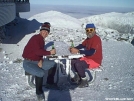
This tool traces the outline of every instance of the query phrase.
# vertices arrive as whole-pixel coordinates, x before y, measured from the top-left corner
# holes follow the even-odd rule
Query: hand
[[[73,54],[75,54],[79,53],[79,50],[76,48],[70,48],[70,52]]]
[[[51,55],[55,55],[56,53],[56,49],[51,49],[53,50],[50,50]]]
[[[43,60],[41,60],[38,62],[38,66],[41,68],[42,68]]]
[[[71,48],[72,48],[71,46],[68,50],[71,52]]]

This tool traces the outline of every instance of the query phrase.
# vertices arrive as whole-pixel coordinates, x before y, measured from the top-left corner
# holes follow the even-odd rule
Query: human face
[[[40,32],[41,36],[45,39],[48,35],[49,34],[47,30],[41,30]]]
[[[86,34],[88,38],[92,38],[93,37],[95,33],[95,29],[93,28],[87,28],[86,30]]]

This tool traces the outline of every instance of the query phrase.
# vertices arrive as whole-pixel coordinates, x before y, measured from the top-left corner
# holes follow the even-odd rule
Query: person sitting
[[[45,97],[42,89],[43,77],[45,73],[44,71],[46,70],[50,70],[50,71],[54,70],[52,69],[53,67],[55,71],[55,67],[56,63],[53,60],[43,59],[43,56],[56,54],[56,49],[52,49],[49,51],[45,50],[44,47],[45,43],[44,39],[49,35],[50,31],[50,25],[48,23],[44,23],[41,27],[40,29],[40,33],[36,35],[33,35],[28,42],[24,48],[22,56],[24,58],[23,63],[23,67],[26,72],[35,76],[36,94],[39,101],[45,99]],[[51,76],[47,78],[51,78],[50,82],[55,77],[51,77],[54,76],[54,72]]]
[[[78,84],[78,87],[82,88],[88,86],[88,82],[85,74],[85,69],[87,68],[91,69],[96,68],[100,66],[102,62],[102,43],[100,37],[96,34],[96,30],[95,25],[91,23],[92,24],[87,24],[85,29],[86,31],[87,38],[82,42],[82,44],[77,45],[79,46],[74,47],[70,47],[70,49],[69,49],[72,54],[78,54],[76,53],[84,54],[84,57],[77,59],[72,59],[71,62],[72,69],[74,70],[75,74],[75,75],[72,79],[71,77],[71,81]]]

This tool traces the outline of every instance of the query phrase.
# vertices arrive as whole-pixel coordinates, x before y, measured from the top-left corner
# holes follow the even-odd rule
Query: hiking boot
[[[88,87],[89,86],[88,83],[86,76],[85,78],[81,78],[81,80],[78,87],[81,88]]]
[[[74,77],[72,79],[71,77],[71,82],[74,83],[78,84],[80,80],[80,78],[78,74],[76,73]]]
[[[45,101],[45,97],[44,94],[38,94],[40,95],[36,94],[37,96],[38,101]]]

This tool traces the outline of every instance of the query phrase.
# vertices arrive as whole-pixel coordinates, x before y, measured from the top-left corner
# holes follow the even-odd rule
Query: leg
[[[74,59],[76,60],[72,60],[71,62],[72,70],[73,68],[74,72],[77,72],[80,77],[86,77],[85,73],[85,69],[88,68],[88,64],[84,61],[80,61],[79,59]]]
[[[48,70],[48,75],[46,83],[48,83],[44,86],[47,88],[56,89],[58,89],[57,85],[54,83],[54,78],[56,70],[56,63],[52,60],[44,59],[43,66],[42,68],[45,70]]]
[[[43,77],[39,77],[35,76],[36,90],[37,99],[40,101],[42,101],[44,99],[45,101],[45,97],[42,89]]]
[[[77,70],[78,73],[80,77],[84,78],[85,77],[86,77],[85,73],[85,69],[88,68],[88,64],[84,61],[77,60],[74,65],[76,70]]]
[[[88,64],[84,61],[77,60],[74,65],[75,68],[78,73],[78,74],[80,77],[79,87],[82,88],[86,86],[88,86],[88,82],[86,78],[85,71],[86,68],[88,68]]]
[[[56,67],[52,67],[54,68],[50,68],[48,72],[47,83],[48,84],[54,84],[54,76],[56,71]]]
[[[52,60],[44,59],[42,69],[47,70],[48,70],[53,67],[54,67],[56,63],[55,64],[54,60]]]
[[[24,70],[30,74],[40,77],[43,77],[44,75],[44,70],[43,69],[38,67],[37,65],[38,61],[34,61],[24,60],[23,62],[23,66]]]
[[[54,77],[56,70],[56,63],[52,60],[44,59],[43,63],[43,67],[41,67],[45,70],[48,70],[48,74],[47,81],[48,84],[53,84],[54,82]]]
[[[35,75],[35,79],[36,93],[38,100],[40,101],[44,99],[45,99],[45,98],[42,88],[43,79],[44,73],[45,73],[43,69],[38,67],[37,62],[38,64],[38,61],[34,61],[24,60],[23,62],[23,66],[26,72],[31,73],[29,74]]]
[[[71,68],[74,73],[75,74],[73,78],[71,78],[71,82],[74,83],[78,84],[80,80],[80,77],[76,68],[75,65],[78,61],[78,59],[72,59],[71,62],[71,67],[73,68]]]
[[[75,65],[78,61],[78,59],[72,59],[71,62],[71,68],[74,72],[78,72],[76,68],[75,69]]]
[[[42,86],[43,81],[43,77],[39,77],[35,76],[36,89],[36,94],[40,95],[41,94],[43,93]]]

